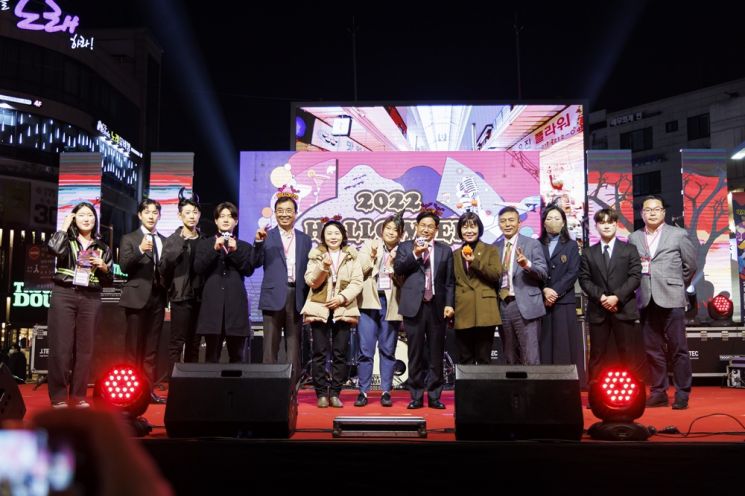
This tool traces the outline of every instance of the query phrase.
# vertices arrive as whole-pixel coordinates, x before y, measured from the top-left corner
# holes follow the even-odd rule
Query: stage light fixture
[[[131,423],[138,435],[145,435],[150,432],[151,426],[142,416],[148,408],[151,399],[150,390],[150,383],[146,376],[137,368],[127,364],[121,364],[112,367],[97,380],[95,386],[95,395],[105,403],[122,412]]]
[[[732,301],[729,297],[729,293],[722,292],[708,302],[707,307],[709,315],[713,320],[712,325],[721,326],[729,326],[733,325],[732,318],[734,309],[734,305]]]
[[[633,441],[646,440],[649,435],[647,428],[633,421],[642,415],[645,409],[646,395],[644,384],[640,381],[629,371],[621,367],[613,367],[602,372],[590,385],[589,398],[592,413],[602,421],[591,426],[588,432],[593,439],[604,440]]]

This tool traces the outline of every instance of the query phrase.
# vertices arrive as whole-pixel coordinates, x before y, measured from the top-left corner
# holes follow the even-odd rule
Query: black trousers
[[[350,324],[342,321],[333,322],[331,318],[326,322],[311,322],[313,343],[312,368],[313,383],[318,397],[330,395],[339,396],[343,384],[347,378],[347,351],[349,343],[350,329]],[[332,362],[331,381],[329,382],[326,372],[326,364],[329,351],[332,356]]]
[[[249,338],[245,336],[226,336],[224,330],[220,335],[212,334],[204,335],[206,347],[205,360],[208,363],[219,363],[223,344],[223,340],[226,344],[229,358],[229,363],[246,363],[246,357],[249,356]]]
[[[633,320],[621,320],[609,313],[602,323],[590,323],[590,342],[589,375],[590,380],[595,379],[600,372],[606,367],[618,364],[626,367],[634,373],[639,380],[644,380],[646,376],[646,370],[640,356],[640,346],[641,342],[639,333]],[[607,350],[612,339],[614,341],[618,359],[613,363],[609,360]]]
[[[200,302],[195,300],[184,300],[186,301],[171,302],[171,332],[169,344],[169,376],[172,372],[174,364],[180,362],[183,354],[183,363],[194,363],[198,361],[201,336],[196,335],[196,325],[200,306]]]
[[[164,288],[154,286],[149,299],[145,307],[139,310],[125,309],[127,324],[127,329],[125,341],[125,348],[127,360],[140,368],[153,385],[159,378],[156,374],[158,347],[163,324],[166,300],[166,292]]]
[[[97,329],[101,306],[100,292],[56,285],[53,289],[48,317],[48,335],[49,349],[48,372],[48,391],[52,402],[68,401],[68,387],[69,395],[74,402],[85,398],[89,379],[94,340],[94,334]]]
[[[495,326],[489,326],[485,327],[477,327],[465,329],[459,329],[455,331],[455,338],[457,357],[457,363],[462,364],[489,364],[491,361],[491,352],[494,338]]]
[[[437,316],[437,307],[429,302],[422,302],[417,316],[413,318],[404,317],[404,327],[406,332],[408,344],[408,364],[409,368],[408,383],[412,400],[422,401],[425,389],[430,400],[439,400],[444,384],[443,363],[445,339],[446,322],[443,318],[441,310]]]
[[[292,384],[296,383],[301,373],[302,366],[300,356],[300,349],[302,341],[302,316],[296,311],[295,300],[296,287],[288,285],[285,309],[277,311],[263,310],[263,363],[268,364],[277,363],[281,337],[284,330],[287,362],[292,363]]]

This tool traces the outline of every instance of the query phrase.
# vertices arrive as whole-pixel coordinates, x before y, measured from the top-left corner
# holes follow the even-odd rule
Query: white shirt
[[[286,258],[287,267],[293,267],[292,275],[288,274],[288,283],[295,283],[295,254],[296,250],[295,243],[295,235],[294,228],[292,228],[288,231],[286,231],[280,227],[278,227]]]
[[[157,249],[158,256],[159,260],[162,255],[163,251],[162,239],[158,236],[157,231],[152,232],[148,231],[145,227],[141,225],[141,231],[147,238],[152,234],[152,239]],[[142,250],[140,250],[143,254]]]
[[[663,222],[653,234],[648,234],[646,227],[644,229],[645,241],[648,248],[650,258],[654,258],[656,251],[658,247],[663,228],[666,226]]]
[[[604,254],[605,248],[605,246],[608,246],[608,249],[609,257],[612,257],[613,249],[614,251],[614,246],[616,241],[616,237],[614,236],[607,245],[601,238],[600,245],[601,243],[601,254]]]

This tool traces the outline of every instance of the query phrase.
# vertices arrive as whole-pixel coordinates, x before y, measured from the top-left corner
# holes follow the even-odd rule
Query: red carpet
[[[647,409],[638,422],[646,426],[654,426],[658,431],[669,426],[674,426],[682,433],[686,433],[690,427],[692,433],[720,433],[713,435],[668,435],[660,434],[650,437],[651,442],[745,442],[745,389],[734,389],[706,386],[694,388],[687,410],[677,411],[669,407]],[[427,420],[428,438],[420,441],[454,441],[454,394],[451,390],[443,393],[442,401],[448,406],[446,410],[434,410],[426,407],[418,410],[407,410],[406,406],[409,400],[408,391],[397,391],[393,393],[394,406],[386,409],[379,404],[379,392],[372,392],[367,407],[357,408],[353,406],[357,390],[343,391],[341,398],[344,403],[344,408],[317,409],[315,394],[310,388],[300,392],[297,428],[292,440],[333,440],[331,432],[333,420],[338,416],[421,416]],[[34,392],[32,384],[21,385],[21,392],[26,402],[27,412],[26,419],[30,419],[34,413],[49,406],[46,384]],[[151,405],[145,415],[154,427],[151,438],[167,438],[164,426],[165,405]],[[598,421],[589,409],[583,409],[586,429]],[[583,392],[583,404],[588,401]],[[737,433],[725,436],[724,432]],[[583,440],[590,441],[586,435]]]

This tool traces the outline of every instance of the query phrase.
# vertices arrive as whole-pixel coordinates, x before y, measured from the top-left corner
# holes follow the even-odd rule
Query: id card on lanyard
[[[642,275],[651,275],[652,249],[650,248],[654,247],[657,248],[656,242],[658,242],[658,238],[662,229],[660,226],[652,237],[651,242],[649,242],[647,233],[645,228],[644,235],[644,242],[646,250],[649,256],[641,256],[640,258],[642,267],[641,271]]]
[[[283,236],[281,239],[283,246],[287,268],[287,274],[288,280],[294,281],[295,275],[295,263],[289,261],[288,255],[293,247],[295,239],[294,232],[293,235],[289,242],[290,243],[285,244],[285,240]]]
[[[390,275],[391,271],[387,264],[389,253],[384,253],[382,259],[380,268],[378,274],[378,290],[384,291],[392,289],[392,280]]]
[[[73,285],[84,287],[88,287],[90,283],[90,277],[92,273],[92,267],[91,258],[97,255],[97,251],[93,249],[79,250],[76,242],[71,243],[73,250],[77,252],[75,269],[73,277]]]

